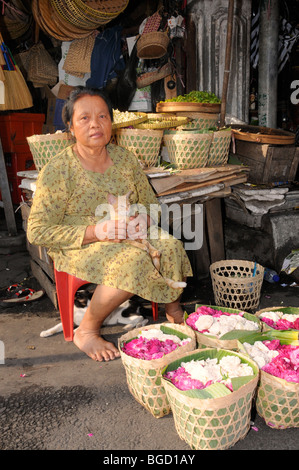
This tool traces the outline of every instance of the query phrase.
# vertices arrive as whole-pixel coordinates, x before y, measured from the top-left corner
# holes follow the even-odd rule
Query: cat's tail
[[[171,279],[165,278],[166,284],[173,288],[179,289],[177,288],[185,288],[187,285],[187,283],[183,281],[175,281]]]

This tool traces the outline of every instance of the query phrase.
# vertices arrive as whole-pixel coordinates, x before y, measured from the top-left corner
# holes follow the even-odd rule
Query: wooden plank
[[[31,258],[30,263],[33,276],[37,279],[41,286],[45,291],[52,302],[55,308],[58,309],[58,303],[56,291],[56,285],[51,282],[51,281],[38,264],[32,259]]]
[[[215,185],[219,183],[226,183],[226,185],[231,185],[238,184],[241,182],[247,182],[247,174],[243,175],[232,175],[209,180],[197,183],[191,184],[193,183],[185,183],[177,187],[170,190],[159,193],[158,196],[163,196],[173,194],[180,192],[188,191],[208,186]]]
[[[206,217],[207,235],[209,243],[210,251],[210,257],[211,263],[225,259],[225,253],[223,231],[223,227],[221,205],[221,199],[212,199],[205,202],[206,210]]]

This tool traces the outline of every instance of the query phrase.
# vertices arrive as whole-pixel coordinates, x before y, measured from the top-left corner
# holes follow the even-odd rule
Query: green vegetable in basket
[[[165,102],[184,102],[203,103],[217,104],[221,103],[221,101],[215,94],[211,92],[201,91],[191,91],[190,93],[171,98],[164,101]]]

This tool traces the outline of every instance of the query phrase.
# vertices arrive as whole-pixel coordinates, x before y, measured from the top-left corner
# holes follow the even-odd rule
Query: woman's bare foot
[[[120,356],[118,349],[111,343],[106,341],[101,337],[99,336],[98,331],[88,330],[83,330],[79,327],[75,332],[73,341],[76,346],[94,360],[99,361],[107,361],[115,359]]]
[[[175,303],[166,305],[166,317],[169,322],[179,324],[183,324],[184,320],[184,313],[180,305],[180,304],[175,302]]]

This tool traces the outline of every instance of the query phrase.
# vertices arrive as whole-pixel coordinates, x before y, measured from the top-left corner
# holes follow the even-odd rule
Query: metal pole
[[[260,0],[260,16],[259,39],[259,64],[258,75],[258,109],[259,125],[273,128],[277,128],[277,84],[278,62],[278,49],[279,27],[279,0]]]

